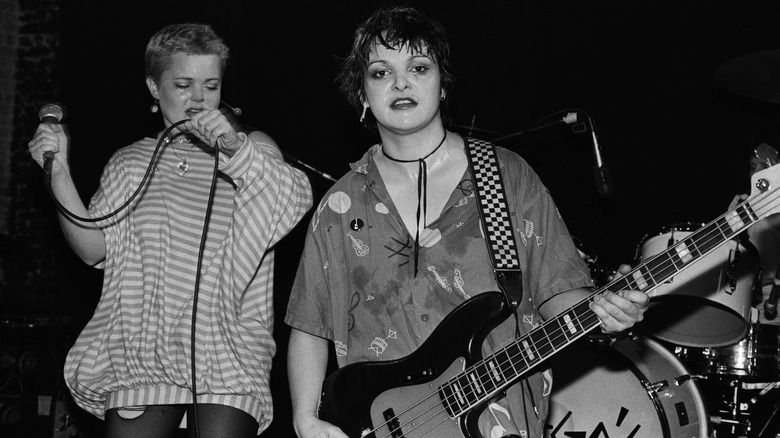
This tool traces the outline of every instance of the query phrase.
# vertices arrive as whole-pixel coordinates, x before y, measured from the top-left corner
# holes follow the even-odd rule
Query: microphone
[[[576,112],[570,112],[561,118],[554,121],[536,126],[524,132],[527,133],[526,134],[564,125],[570,125],[576,123],[578,119],[578,116]]]
[[[547,123],[535,126],[525,131],[517,132],[494,139],[493,142],[496,143],[514,138],[536,133],[550,129],[556,128],[569,125],[574,125],[572,129],[574,133],[585,132],[579,125],[575,125],[578,121],[578,116],[577,112],[569,112],[564,116]]]
[[[235,116],[241,116],[243,112],[242,112],[241,108],[235,107],[235,108],[226,103],[223,99],[221,102],[221,103],[225,106],[232,111]]]
[[[768,297],[764,303],[764,315],[767,320],[773,320],[777,315],[777,307],[778,295],[780,295],[780,278],[778,278],[778,274],[780,274],[780,266],[779,266],[774,278],[772,287],[770,293]]]
[[[534,127],[522,133],[525,134],[529,134],[533,132],[541,131],[550,128],[554,128],[560,126],[569,125],[577,123],[577,113],[566,113],[566,115],[560,118],[548,123],[544,123],[540,125]]]
[[[62,108],[58,105],[50,103],[48,104],[44,104],[39,110],[38,115],[41,123],[54,124],[59,124],[62,119],[64,114]],[[50,185],[51,179],[51,170],[54,153],[51,151],[47,151],[43,153],[43,160],[44,178],[46,183]]]
[[[614,186],[612,182],[611,174],[605,162],[603,161],[600,148],[592,119],[588,118],[590,124],[595,163],[594,168],[594,174],[597,192],[602,198],[610,198],[614,193]]]

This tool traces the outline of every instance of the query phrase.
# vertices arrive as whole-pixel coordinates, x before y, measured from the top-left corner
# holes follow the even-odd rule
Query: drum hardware
[[[745,433],[751,432],[751,426],[749,420],[742,421],[734,420],[715,415],[713,415],[709,417],[713,425],[720,425],[724,424],[727,425],[731,425],[732,430],[731,434],[737,433],[736,430],[737,427],[744,429]]]
[[[733,344],[743,339],[748,330],[753,297],[760,280],[760,264],[757,251],[750,241],[733,240],[703,256],[692,266],[650,292],[651,301],[641,326],[645,333],[657,339],[677,345],[696,347],[715,347]],[[681,223],[663,228],[659,232],[646,234],[636,251],[636,261],[641,263],[672,247],[702,227],[699,223]]]
[[[662,380],[654,383],[649,383],[647,384],[647,388],[648,392],[657,393],[658,393],[666,389],[669,385],[668,381],[666,380]]]
[[[768,383],[762,383],[759,388],[755,382],[776,382],[780,377],[780,326],[757,324],[751,324],[745,337],[737,343],[721,347],[714,347],[698,348],[675,345],[672,350],[686,365],[694,373],[716,377],[722,377],[733,378],[748,386],[743,389],[756,390],[765,388]]]
[[[675,386],[680,386],[690,380],[694,380],[694,381],[707,378],[704,376],[689,374],[685,374],[675,378]]]
[[[778,297],[780,294],[780,266],[778,266],[770,293],[764,303],[764,317],[768,320],[773,320],[777,315],[777,305]]]
[[[780,408],[776,402],[773,408],[773,410],[767,420],[761,428],[758,433],[758,437],[763,437],[767,429],[777,414],[780,409]]]
[[[740,252],[738,249],[735,251],[729,251],[729,258],[730,260],[728,269],[725,273],[725,277],[729,286],[728,289],[724,289],[724,292],[731,294],[736,290],[737,284],[737,275],[735,275],[740,259]]]
[[[753,404],[757,403],[757,402],[760,398],[764,396],[770,391],[780,385],[780,382],[772,382],[763,389],[755,396],[750,399],[750,403]]]

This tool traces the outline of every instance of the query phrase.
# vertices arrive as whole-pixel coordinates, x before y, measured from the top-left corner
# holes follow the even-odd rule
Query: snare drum
[[[651,299],[642,324],[643,329],[652,336],[676,345],[699,347],[717,347],[737,343],[747,334],[753,297],[760,286],[760,264],[757,251],[749,241],[730,240],[701,258],[666,282],[649,292]],[[637,261],[641,262],[658,254],[695,232],[702,225],[687,223],[664,228],[661,232],[645,236],[642,243],[637,249]]]
[[[748,334],[745,338],[736,344],[728,346],[715,348],[676,348],[676,353],[689,369],[697,374],[735,377],[742,380],[768,382],[780,380],[780,327],[771,325],[757,324],[751,324]]]
[[[551,358],[553,374],[553,388],[550,398],[550,410],[545,428],[545,437],[581,436],[586,437],[685,438],[708,438],[709,418],[701,391],[684,366],[671,352],[649,338],[638,340],[618,340],[608,347],[593,343],[585,339],[576,342]]]

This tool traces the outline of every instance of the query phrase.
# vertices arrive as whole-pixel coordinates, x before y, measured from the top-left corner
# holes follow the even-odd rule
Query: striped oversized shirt
[[[117,216],[98,223],[104,232],[107,246],[103,292],[93,316],[68,354],[65,366],[66,382],[79,406],[102,419],[105,409],[160,404],[192,403],[191,332],[198,256],[215,158],[197,146],[170,145],[163,149],[145,188],[132,204]],[[253,415],[262,430],[270,424],[273,412],[268,378],[276,347],[273,338],[273,247],[301,218],[312,203],[311,189],[304,173],[287,165],[276,146],[254,141],[240,134],[245,143],[231,159],[221,153],[216,191],[203,254],[195,324],[196,384],[198,402],[232,406]],[[129,198],[140,183],[158,140],[147,138],[116,152],[103,171],[100,187],[90,202],[90,214],[94,217],[112,212]],[[183,176],[176,171],[183,156],[190,167]]]

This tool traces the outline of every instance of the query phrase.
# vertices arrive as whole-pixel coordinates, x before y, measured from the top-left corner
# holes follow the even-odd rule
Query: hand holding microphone
[[[51,183],[52,165],[55,152],[60,152],[67,147],[67,138],[63,129],[59,124],[63,117],[63,111],[61,107],[55,104],[45,104],[39,110],[39,118],[41,122],[33,138],[27,145],[31,155],[35,156],[38,150],[43,150],[41,157],[41,164],[44,170],[44,177],[47,184]]]
[[[237,109],[232,109],[232,113],[227,114],[219,109],[214,110],[205,110],[193,115],[187,122],[182,125],[181,130],[186,131],[195,136],[205,143],[213,147],[218,148],[229,156],[231,156],[240,148],[243,143],[239,137],[236,128],[229,118],[233,114],[237,114]]]

